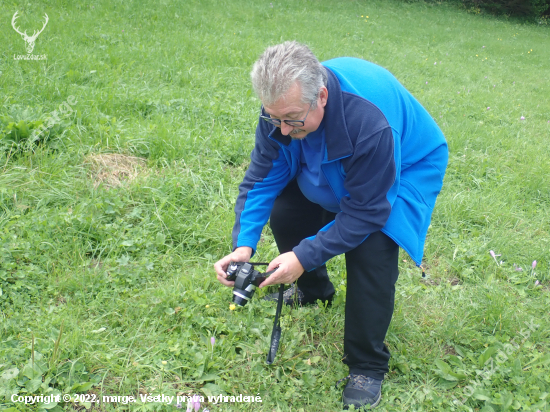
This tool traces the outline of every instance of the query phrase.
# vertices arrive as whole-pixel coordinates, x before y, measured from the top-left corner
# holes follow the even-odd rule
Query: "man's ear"
[[[323,85],[320,89],[319,94],[320,103],[321,107],[325,107],[328,100],[328,89],[324,86]]]

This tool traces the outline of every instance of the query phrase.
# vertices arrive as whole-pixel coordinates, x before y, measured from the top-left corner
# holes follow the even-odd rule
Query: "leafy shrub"
[[[497,15],[506,15],[516,17],[532,19],[539,18],[550,15],[550,0],[447,0],[448,2],[458,4],[469,10],[474,10],[478,12],[482,10]],[[436,1],[433,0],[424,0],[431,3]]]
[[[43,123],[40,120],[30,121],[21,120],[17,122],[7,117],[3,117],[2,121],[4,124],[2,130],[2,134],[0,142],[0,149],[5,152],[9,151],[16,152],[26,151],[40,141],[40,136],[36,136],[36,132]]]
[[[462,5],[463,4],[468,8],[479,8],[494,14],[502,15],[502,14],[511,16],[531,18],[540,17],[549,11],[550,7],[550,0],[461,0]]]
[[[69,105],[65,104],[62,109],[48,114],[44,114],[39,111],[14,105],[8,108],[4,108],[3,114],[0,110],[0,153],[9,153],[17,155],[26,152],[34,152],[38,146],[47,144],[53,149],[57,149],[60,142],[60,140],[56,138],[61,136],[67,125],[66,115],[74,110]]]

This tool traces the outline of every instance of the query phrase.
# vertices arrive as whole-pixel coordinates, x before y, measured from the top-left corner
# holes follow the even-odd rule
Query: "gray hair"
[[[253,89],[264,105],[272,105],[284,95],[296,82],[300,83],[302,94],[302,103],[312,103],[312,108],[316,107],[320,88],[327,85],[327,75],[326,70],[307,46],[292,40],[267,48],[253,66],[251,73],[251,77]]]

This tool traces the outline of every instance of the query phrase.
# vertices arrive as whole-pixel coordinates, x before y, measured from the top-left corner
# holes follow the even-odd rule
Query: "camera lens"
[[[259,272],[255,271],[252,265],[248,263],[244,263],[239,267],[238,272],[235,277],[235,282],[233,290],[233,302],[240,306],[246,306],[247,301],[251,299],[257,286],[254,283],[256,276]]]
[[[233,295],[233,299],[232,301],[237,305],[241,306],[241,307],[245,306],[248,301],[248,299],[242,297],[235,294]]]
[[[234,288],[233,293],[233,301],[234,303],[240,305],[238,306],[243,306],[253,297],[254,293],[256,287],[254,285],[250,284],[249,284],[246,289],[242,290],[243,289]]]

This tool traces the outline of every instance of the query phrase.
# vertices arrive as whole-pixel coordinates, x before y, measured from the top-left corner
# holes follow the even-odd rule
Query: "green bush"
[[[550,15],[550,0],[447,0],[448,2],[458,4],[471,11],[471,10],[479,12],[482,10],[496,15],[505,15],[522,18],[535,19]],[[424,0],[428,2],[440,2],[440,0]]]
[[[27,152],[34,152],[37,146],[48,144],[50,149],[57,150],[60,142],[58,138],[62,136],[64,129],[70,124],[67,114],[73,111],[68,105],[64,105],[71,111],[56,111],[49,114],[42,113],[42,109],[36,109],[24,108],[18,105],[13,105],[9,107],[0,108],[0,153],[12,155],[17,155]]]
[[[502,15],[503,14],[517,17],[534,18],[542,17],[545,13],[549,12],[550,6],[550,0],[460,0],[467,8],[478,8],[494,14]]]

